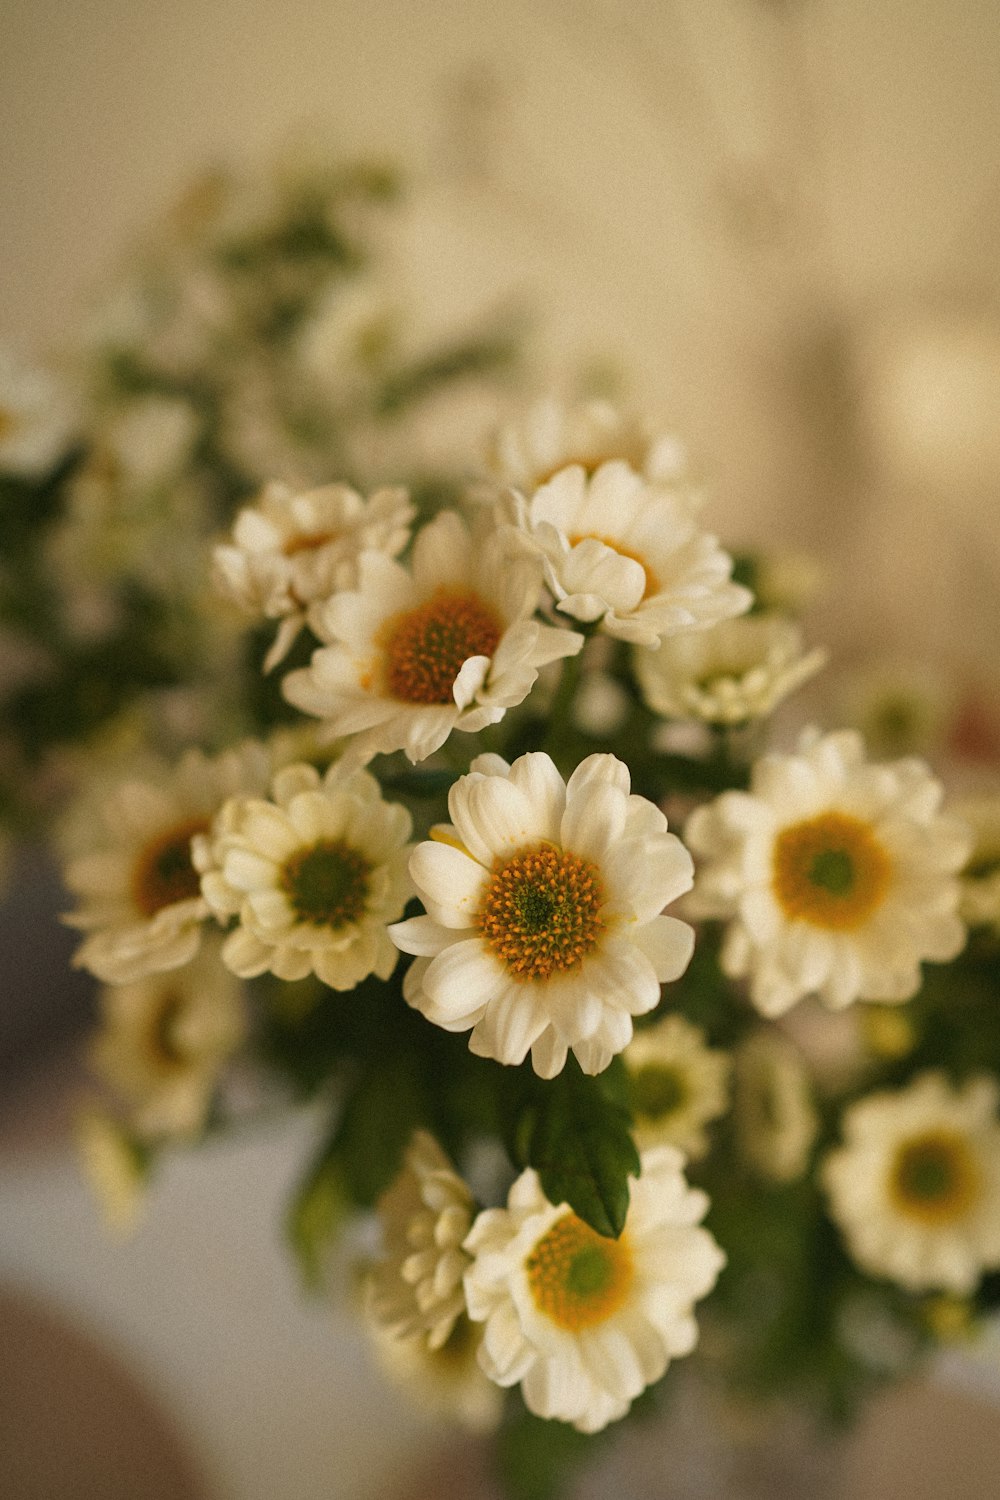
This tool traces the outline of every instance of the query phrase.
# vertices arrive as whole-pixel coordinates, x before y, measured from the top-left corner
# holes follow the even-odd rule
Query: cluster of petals
[[[571,1049],[585,1073],[601,1072],[632,1037],[632,1017],[652,1010],[660,999],[660,985],[683,974],[693,950],[693,929],[662,910],[691,887],[692,859],[654,803],[631,793],[628,766],[607,753],[588,756],[565,782],[548,754],[535,751],[509,765],[497,755],[480,756],[449,792],[450,825],[441,825],[411,854],[410,873],[427,912],[391,927],[393,942],[416,958],[404,981],[404,998],[431,1021],[452,1032],[471,1030],[470,1050],[506,1064],[520,1064],[530,1050],[534,1072],[547,1079],[560,1072]],[[492,923],[487,919],[498,888],[535,914],[532,931],[504,930],[504,907]],[[555,953],[555,961],[524,964],[522,950],[536,941]],[[560,935],[576,922],[579,941],[561,964]],[[550,872],[553,884],[540,894],[533,872],[540,865]]]
[[[338,593],[310,612],[310,625],[324,645],[313,654],[310,665],[285,676],[282,689],[289,702],[322,720],[329,739],[350,739],[349,754],[361,759],[402,749],[414,763],[436,751],[454,730],[474,732],[496,722],[528,695],[542,666],[580,651],[584,638],[533,619],[543,591],[541,567],[534,559],[506,560],[497,533],[475,534],[455,512],[443,511],[417,534],[409,568],[382,553],[363,552],[358,561],[358,587]]]
[[[223,1065],[243,1038],[245,1026],[240,983],[221,963],[215,947],[204,944],[191,962],[176,970],[155,974],[131,984],[105,987],[101,996],[102,1024],[91,1048],[91,1060],[97,1074],[128,1103],[131,1121],[143,1136],[175,1138],[194,1134],[203,1126]]]
[[[835,1010],[858,1000],[902,1001],[916,993],[921,981],[921,961],[950,961],[965,943],[965,928],[958,915],[958,874],[968,854],[970,835],[961,820],[939,814],[943,789],[923,763],[910,759],[885,764],[867,763],[862,737],[849,730],[821,736],[806,730],[794,755],[767,754],[754,765],[748,792],[728,791],[690,816],[684,838],[699,862],[695,888],[686,906],[690,915],[729,921],[720,962],[730,977],[748,977],[752,1003],[767,1017],[779,1016],[805,995],[814,993]]]
[[[910,1291],[945,1290],[963,1297],[974,1292],[984,1271],[1000,1270],[1000,1128],[997,1080],[980,1074],[955,1088],[941,1072],[925,1072],[900,1091],[866,1095],[847,1109],[842,1120],[844,1143],[827,1155],[821,1172],[832,1216],[841,1228],[853,1259],[869,1274],[887,1277]]]
[[[378,782],[365,771],[334,763],[323,776],[310,764],[286,765],[274,778],[271,797],[234,797],[221,809],[209,833],[196,841],[195,856],[206,906],[222,922],[238,919],[222,948],[223,961],[233,972],[246,979],[268,971],[289,982],[314,974],[335,990],[350,990],[369,974],[388,979],[399,958],[385,926],[401,914],[411,890],[406,870],[411,819],[404,806],[383,801]]]
[[[551,396],[531,402],[515,419],[499,424],[487,438],[485,460],[496,480],[530,494],[564,468],[577,464],[590,473],[611,460],[623,461],[648,480],[670,485],[694,510],[702,499],[689,477],[686,452],[680,440],[671,433],[654,434],[643,420],[602,400],[563,402]]]
[[[87,934],[73,960],[106,983],[127,984],[188,963],[197,951],[209,909],[202,894],[192,856],[192,840],[207,829],[221,806],[232,796],[265,789],[272,765],[267,748],[250,740],[212,759],[193,748],[175,766],[152,760],[141,777],[121,783],[102,803],[89,829],[83,833],[89,849],[68,863],[63,878],[80,905],[63,920]]]
[[[655,650],[636,650],[633,665],[646,703],[656,712],[669,718],[692,718],[732,726],[771,713],[784,698],[822,668],[827,656],[821,649],[804,652],[801,631],[794,622],[781,616],[759,614],[725,620],[707,630],[686,633],[664,639]]]
[[[306,620],[309,607],[340,590],[356,587],[358,557],[363,550],[375,550],[394,557],[406,547],[415,510],[403,488],[382,488],[366,499],[344,484],[334,484],[300,493],[281,483],[271,483],[254,505],[241,509],[234,523],[231,542],[217,545],[213,552],[213,580],[218,591],[253,617],[281,620],[277,636],[264,661],[268,671],[284,658]]]
[[[705,1126],[725,1113],[729,1104],[730,1059],[727,1053],[708,1047],[704,1032],[677,1013],[671,1013],[638,1030],[622,1056],[630,1081],[629,1095],[634,1121],[633,1135],[639,1149],[663,1144],[676,1146],[690,1158],[703,1156],[709,1146]]]
[[[529,495],[514,490],[500,502],[499,513],[511,555],[540,557],[557,610],[578,621],[598,625],[605,634],[649,648],[674,633],[705,628],[748,609],[753,599],[749,591],[731,580],[732,558],[720,548],[716,538],[700,529],[688,504],[668,485],[646,480],[624,461],[613,460],[599,466],[591,476],[582,465],[567,466]]]
[[[519,1383],[526,1406],[538,1416],[567,1421],[583,1432],[595,1432],[623,1416],[639,1393],[662,1376],[671,1360],[689,1354],[698,1340],[693,1304],[712,1289],[725,1258],[712,1236],[699,1225],[709,1203],[705,1194],[688,1186],[683,1174],[683,1156],[677,1149],[665,1145],[642,1153],[642,1175],[632,1183],[627,1221],[619,1240],[602,1239],[578,1221],[566,1205],[552,1205],[544,1195],[537,1174],[529,1168],[512,1184],[506,1208],[487,1209],[477,1219],[465,1243],[474,1258],[464,1280],[470,1317],[485,1325],[479,1360],[490,1378],[505,1388]],[[590,1278],[579,1277],[581,1254],[589,1259]]]

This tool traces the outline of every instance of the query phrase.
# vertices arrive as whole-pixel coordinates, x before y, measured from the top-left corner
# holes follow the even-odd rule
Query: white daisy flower
[[[758,1031],[742,1044],[736,1053],[734,1111],[738,1143],[743,1157],[763,1176],[779,1183],[793,1182],[804,1174],[819,1126],[809,1074],[801,1054],[790,1040],[774,1031]]]
[[[186,966],[130,984],[104,988],[101,999],[103,1024],[91,1046],[91,1061],[102,1079],[129,1101],[133,1124],[143,1135],[176,1137],[195,1134],[203,1125],[223,1064],[241,1042],[245,1028],[240,984],[221,964],[214,947],[202,950]]]
[[[845,1144],[830,1153],[822,1166],[822,1180],[829,1197],[831,1215],[842,1230],[852,1257],[869,1274],[887,1277],[911,1291],[944,1290],[963,1296],[974,1292],[983,1272],[1000,1269],[1000,1122],[997,1117],[998,1091],[996,1080],[979,1075],[955,1089],[940,1072],[924,1073],[902,1090],[869,1095],[846,1109],[843,1121]]]
[[[310,612],[310,625],[326,645],[314,653],[309,667],[288,674],[282,687],[286,697],[299,708],[324,720],[330,738],[353,737],[350,754],[362,757],[404,749],[411,761],[420,761],[440,747],[454,729],[473,732],[498,721],[530,692],[541,666],[576,653],[584,641],[580,635],[532,619],[542,593],[541,569],[531,559],[509,564],[495,533],[479,539],[454,512],[442,512],[417,534],[410,570],[381,553],[364,552],[358,561],[358,591],[343,591]]]
[[[709,1144],[705,1126],[728,1109],[729,1055],[707,1047],[704,1033],[681,1016],[674,1013],[637,1032],[622,1055],[629,1079],[629,1099],[634,1119],[634,1138],[640,1149],[661,1144],[674,1145],[690,1158],[704,1156]]]
[[[366,500],[346,485],[330,485],[300,494],[277,482],[268,486],[254,505],[241,509],[234,524],[232,542],[215,547],[213,554],[213,579],[217,590],[252,617],[281,620],[280,630],[263,664],[268,671],[284,658],[306,620],[308,607],[340,590],[358,586],[357,560],[362,549],[372,549],[395,557],[409,540],[409,526],[416,512],[404,489],[383,488]]]
[[[452,825],[442,826],[411,855],[410,872],[427,912],[390,928],[396,946],[417,956],[404,981],[404,998],[430,1020],[451,1032],[471,1029],[470,1050],[506,1064],[520,1064],[530,1049],[534,1070],[543,1078],[557,1075],[571,1049],[585,1072],[600,1073],[632,1037],[632,1016],[655,1008],[663,982],[676,979],[686,969],[693,947],[693,930],[662,910],[691,886],[691,858],[657,807],[631,792],[628,767],[611,755],[588,756],[565,783],[548,754],[529,752],[510,766],[498,756],[480,756],[448,794]]]
[[[699,530],[687,505],[666,485],[648,482],[624,462],[614,461],[601,465],[591,476],[579,465],[563,469],[528,498],[516,491],[499,504],[499,516],[508,523],[503,530],[512,556],[540,556],[558,610],[584,623],[599,622],[604,633],[643,646],[656,646],[662,638],[683,631],[703,629],[747,609],[752,601],[750,592],[731,581],[732,561],[713,537]]]
[[[464,1278],[470,1317],[486,1325],[479,1359],[489,1377],[504,1388],[520,1383],[525,1404],[535,1415],[571,1422],[579,1431],[595,1432],[623,1416],[639,1393],[662,1376],[670,1360],[690,1353],[698,1339],[692,1304],[711,1290],[725,1259],[713,1237],[699,1225],[709,1203],[706,1195],[685,1183],[682,1154],[672,1147],[659,1147],[642,1154],[642,1174],[632,1185],[627,1221],[619,1239],[603,1238],[577,1217],[567,1205],[553,1205],[544,1197],[537,1174],[529,1168],[511,1187],[506,1208],[481,1212],[465,1243],[475,1260]]]
[[[105,800],[89,832],[90,851],[70,861],[64,874],[67,887],[79,898],[80,907],[63,920],[88,933],[72,961],[108,984],[127,984],[189,963],[198,949],[203,921],[209,913],[192,859],[192,838],[206,831],[219,808],[230,796],[265,786],[270,768],[267,751],[260,743],[249,742],[212,760],[196,749],[187,753],[175,768],[152,760],[144,779],[124,782]]]
[[[503,1392],[482,1370],[479,1359],[483,1331],[463,1313],[455,1323],[445,1343],[433,1348],[423,1336],[398,1337],[378,1323],[368,1323],[368,1330],[379,1365],[389,1380],[429,1415],[457,1423],[473,1433],[488,1434],[496,1429],[502,1417]]]
[[[678,438],[670,434],[652,434],[645,423],[602,400],[568,403],[549,397],[533,402],[517,419],[498,425],[486,440],[486,463],[497,480],[530,494],[561,470],[577,464],[590,475],[603,464],[615,460],[623,461],[646,479],[672,485],[691,508],[698,508],[702,497],[690,480],[686,450]]]
[[[961,915],[969,926],[985,926],[1000,931],[1000,793],[995,791],[969,795],[955,802],[954,810],[972,830],[973,846],[967,863],[961,872]]]
[[[0,348],[0,470],[28,478],[44,476],[53,468],[72,440],[77,423],[77,414],[68,394],[48,372],[21,365],[6,349]]]
[[[457,1320],[466,1312],[462,1279],[471,1257],[461,1248],[476,1211],[472,1194],[434,1138],[425,1131],[417,1130],[409,1144],[402,1169],[376,1205],[382,1227],[385,1255],[369,1272],[366,1303],[371,1318],[399,1339],[421,1334],[431,1350],[440,1349],[451,1336]]]
[[[655,650],[636,649],[633,654],[633,667],[647,705],[664,717],[701,720],[733,726],[769,714],[785,697],[820,670],[827,658],[822,649],[804,653],[801,630],[791,621],[776,615],[756,615],[725,620],[708,629],[665,638]]]
[[[921,983],[921,961],[948,961],[961,950],[966,932],[957,914],[959,890],[956,874],[966,859],[970,837],[962,822],[937,814],[943,790],[924,764],[914,760],[868,765],[860,736],[850,730],[822,736],[806,731],[797,754],[764,756],[753,768],[749,793],[730,791],[691,814],[684,839],[702,860],[688,910],[692,915],[730,920],[720,962],[730,977],[749,977],[751,999],[762,1015],[778,1017],[806,994],[816,993],[835,1010],[858,999],[897,1001],[913,996]]]
[[[244,979],[269,971],[284,980],[299,980],[312,973],[336,990],[351,990],[370,973],[386,980],[399,957],[385,925],[400,915],[411,892],[406,866],[411,819],[404,806],[383,802],[378,783],[368,773],[334,764],[323,777],[311,764],[285,766],[274,778],[271,802],[258,797],[235,797],[222,808],[209,834],[196,842],[194,854],[205,902],[221,922],[237,916],[239,924],[227,937],[221,954],[226,965]]]

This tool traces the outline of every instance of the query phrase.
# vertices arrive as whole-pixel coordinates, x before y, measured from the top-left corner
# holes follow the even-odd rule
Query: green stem
[[[564,658],[560,680],[549,711],[547,728],[542,748],[558,763],[560,750],[572,726],[572,707],[581,678],[586,647],[586,640],[575,656]]]

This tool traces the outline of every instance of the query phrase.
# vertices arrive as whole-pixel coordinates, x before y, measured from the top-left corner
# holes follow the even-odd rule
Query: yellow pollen
[[[385,675],[387,691],[391,697],[408,703],[429,704],[447,704],[453,702],[454,683],[463,664],[473,656],[492,656],[500,639],[503,627],[494,610],[475,592],[462,592],[441,588],[425,603],[414,610],[403,612],[387,622],[379,636],[385,652]]]
[[[890,1180],[890,1194],[895,1207],[900,1213],[925,1225],[938,1226],[963,1218],[976,1201],[980,1186],[979,1171],[968,1145],[959,1134],[944,1129],[912,1138],[899,1147],[892,1165]]]
[[[476,922],[487,944],[503,960],[513,978],[526,981],[548,979],[552,974],[575,969],[594,948],[606,926],[601,914],[604,897],[596,867],[587,860],[549,844],[523,850],[505,861],[497,861]]]
[[[632,1255],[625,1235],[616,1240],[603,1237],[569,1211],[556,1221],[534,1246],[525,1263],[530,1291],[537,1309],[562,1329],[575,1333],[606,1321],[621,1307],[635,1278]]]
[[[208,830],[209,822],[203,818],[193,818],[161,835],[153,843],[142,850],[133,869],[131,892],[134,903],[144,918],[151,918],[167,906],[197,897],[200,892],[200,880],[191,858],[191,840],[197,834]]]
[[[572,547],[587,539],[597,540],[620,555],[637,563],[643,568],[645,575],[645,583],[642,600],[660,592],[660,583],[658,577],[641,555],[628,549],[615,539],[596,533],[572,534],[568,539]]]
[[[775,840],[772,868],[772,890],[786,916],[830,931],[848,931],[863,925],[882,903],[888,891],[892,874],[892,860],[867,823],[850,815],[832,810],[784,829]]]

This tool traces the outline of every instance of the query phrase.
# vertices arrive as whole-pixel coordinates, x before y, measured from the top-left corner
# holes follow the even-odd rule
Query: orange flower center
[[[645,575],[645,583],[642,598],[644,600],[660,591],[660,581],[646,560],[639,554],[628,549],[615,539],[596,533],[581,533],[569,536],[570,545],[574,547],[585,539],[597,540],[621,556],[636,562],[643,568]]]
[[[958,1133],[941,1130],[910,1139],[900,1146],[892,1166],[890,1189],[893,1202],[898,1211],[926,1225],[940,1225],[963,1217],[975,1201],[979,1187],[979,1172],[967,1143]]]
[[[606,1321],[622,1306],[632,1285],[634,1270],[630,1248],[625,1237],[615,1240],[601,1236],[570,1211],[557,1220],[535,1245],[525,1263],[530,1291],[536,1307],[562,1329],[575,1333]]]
[[[784,829],[775,840],[772,868],[772,890],[787,917],[833,931],[848,931],[863,925],[884,900],[893,873],[890,857],[867,823],[851,815],[830,811]]]
[[[573,969],[593,950],[605,926],[601,913],[603,894],[596,867],[580,857],[546,843],[497,862],[476,922],[487,944],[504,961],[515,980],[547,979],[554,973]]]
[[[200,880],[191,858],[191,840],[196,834],[207,831],[210,822],[204,818],[192,818],[165,833],[141,852],[134,869],[132,880],[132,899],[144,918],[151,918],[168,906],[197,897],[200,893]]]
[[[428,704],[452,703],[454,683],[463,664],[473,656],[492,656],[500,639],[503,627],[494,610],[475,592],[460,592],[440,587],[427,602],[390,620],[383,631],[387,690],[392,697],[407,703]]]

